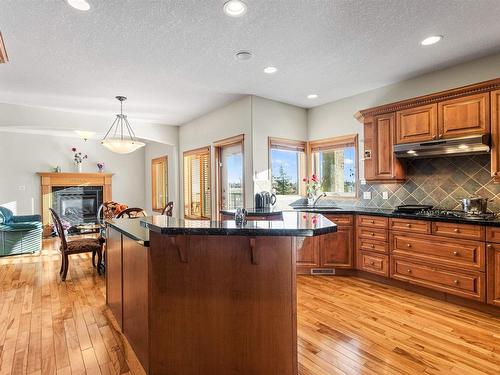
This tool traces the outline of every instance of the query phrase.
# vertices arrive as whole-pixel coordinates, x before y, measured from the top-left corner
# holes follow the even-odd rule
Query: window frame
[[[211,173],[211,146],[208,146],[199,148],[186,151],[183,152],[183,180],[184,216],[186,219],[197,220],[211,220],[212,216],[212,191],[211,182],[212,178]],[[208,167],[208,171],[207,173],[209,181],[208,182],[208,186],[210,193],[210,216],[208,217],[202,215],[198,216],[194,216],[187,213],[187,208],[191,201],[191,196],[188,197],[186,189],[186,178],[191,176],[185,176],[186,164],[186,157],[192,156],[194,155],[207,155],[208,159],[207,165]],[[200,184],[200,206],[202,202],[201,196],[203,192],[202,186]],[[204,181],[203,180],[201,167],[200,169],[200,182]],[[200,212],[203,213],[203,206],[200,207]]]
[[[246,198],[245,191],[245,178],[246,180],[245,171],[245,156],[244,137],[244,133],[239,135],[227,138],[214,142],[215,152],[215,160],[216,178],[215,183],[216,189],[216,199],[217,215],[222,209],[222,175],[221,156],[222,150],[224,147],[236,145],[241,143],[241,147],[243,156],[243,185],[242,189],[243,201],[243,207],[245,207],[245,202]]]
[[[305,186],[303,182],[303,178],[307,176],[308,168],[308,143],[305,141],[293,140],[284,138],[272,137],[268,137],[268,176],[272,189],[272,149],[279,149],[291,151],[301,151],[304,153],[303,162],[304,165],[299,165],[298,176],[298,190],[297,194],[283,195],[281,196],[305,196]]]
[[[358,133],[348,135],[309,141],[307,145],[308,165],[308,169],[311,174],[315,173],[313,163],[313,157],[312,155],[317,149],[324,150],[339,148],[353,145],[355,150],[355,177],[354,196],[344,196],[337,193],[330,192],[326,192],[327,197],[335,197],[336,199],[355,200],[359,198],[359,141]]]
[[[168,163],[168,157],[167,155],[151,159],[151,177],[152,191],[151,189],[152,195],[152,211],[157,212],[163,212],[164,206],[168,203],[169,199],[169,193],[168,170],[169,172]],[[163,207],[156,207],[156,193],[157,195],[156,186],[156,172],[155,165],[158,164],[165,164],[165,203]]]

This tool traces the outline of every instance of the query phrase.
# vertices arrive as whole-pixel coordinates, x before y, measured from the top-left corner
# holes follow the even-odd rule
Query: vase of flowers
[[[103,162],[98,162],[97,165],[99,174],[100,172],[101,174],[104,170],[104,166],[105,166]]]
[[[78,174],[82,172],[82,164],[83,160],[87,159],[89,157],[85,154],[84,156],[80,151],[79,153],[75,147],[74,147],[71,149],[74,154],[74,160]]]
[[[321,185],[318,178],[315,174],[313,174],[310,179],[305,177],[303,180],[305,183],[307,202],[308,205],[313,205],[315,199],[317,195],[321,188]]]

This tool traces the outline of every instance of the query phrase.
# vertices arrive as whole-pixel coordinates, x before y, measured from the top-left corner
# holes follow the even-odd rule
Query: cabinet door
[[[403,165],[395,156],[393,149],[393,145],[395,141],[395,114],[392,113],[375,117],[373,125],[374,126],[373,139],[373,153],[374,179],[378,181],[395,181],[404,180],[405,176],[405,173]]]
[[[296,251],[296,259],[297,265],[303,266],[318,267],[320,266],[319,256],[318,241],[318,237],[295,237]]]
[[[491,92],[491,155],[491,174],[494,178],[496,182],[500,182],[500,89],[495,91]]]
[[[488,264],[487,275],[488,281],[487,302],[496,306],[500,306],[500,244],[487,244],[488,258]]]
[[[353,264],[353,227],[338,227],[337,232],[324,235],[318,237],[320,242],[319,244],[321,264],[322,267],[349,268],[352,268]]]
[[[107,228],[106,247],[106,295],[107,303],[110,309],[118,323],[121,329],[123,328],[122,313],[123,315],[122,295],[122,237],[121,233],[109,227]]]
[[[450,138],[469,135],[489,133],[490,129],[489,98],[490,93],[483,93],[450,100],[438,103],[438,138]]]
[[[396,112],[396,144],[428,141],[437,138],[437,104],[432,104],[430,105],[422,106],[401,111]]]

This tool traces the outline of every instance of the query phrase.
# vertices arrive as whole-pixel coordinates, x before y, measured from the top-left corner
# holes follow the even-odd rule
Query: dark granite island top
[[[234,220],[228,221],[190,220],[157,215],[140,219],[142,225],[157,233],[175,235],[211,235],[234,236],[290,236],[307,237],[321,235],[336,232],[337,226],[321,214],[290,211],[282,212],[282,220],[272,220],[248,221],[239,227]]]

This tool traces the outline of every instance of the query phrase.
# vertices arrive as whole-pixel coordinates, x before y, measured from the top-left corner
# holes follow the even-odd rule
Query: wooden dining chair
[[[120,212],[116,217],[117,219],[122,218],[134,218],[143,217],[147,216],[147,213],[141,208],[135,207],[131,207],[133,208],[128,208]]]
[[[174,201],[169,201],[165,206],[162,211],[162,215],[171,216],[172,216],[174,203],[172,202]]]
[[[61,257],[61,265],[60,272],[61,280],[65,282],[69,266],[69,255],[77,254],[81,253],[92,252],[93,257],[94,259],[96,253],[98,257],[98,264],[101,264],[103,245],[105,241],[103,237],[95,238],[81,238],[67,241],[62,223],[57,213],[51,208],[49,208],[56,231],[61,241],[60,247]],[[97,268],[98,275],[100,273],[99,267]],[[95,267],[94,261],[93,263],[94,269]]]

